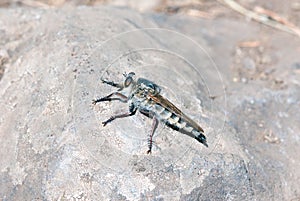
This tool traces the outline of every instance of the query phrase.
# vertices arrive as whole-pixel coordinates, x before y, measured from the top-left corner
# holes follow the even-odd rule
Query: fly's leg
[[[137,109],[133,106],[135,105],[130,105],[129,110],[129,112],[127,113],[116,115],[112,116],[107,120],[103,122],[102,121],[103,126],[106,126],[107,123],[109,123],[118,118],[122,118],[131,116],[135,115]]]
[[[159,122],[158,120],[153,113],[152,113],[148,110],[143,109],[145,110],[140,110],[141,113],[148,117],[153,119],[152,126],[151,134],[149,135],[148,142],[148,149],[147,154],[150,154],[152,149],[153,140],[152,139]]]
[[[114,87],[119,88],[119,90],[123,89],[124,88],[122,84],[116,83],[112,81],[103,80],[102,78],[102,82],[106,84],[110,85]]]
[[[122,118],[134,115],[136,112],[136,110],[135,110],[132,112],[125,113],[123,114],[115,115],[111,117],[107,120],[103,122],[102,121],[103,126],[106,126],[107,123],[109,123],[118,118]]]
[[[92,105],[93,103],[94,105],[99,102],[107,101],[118,100],[122,102],[125,102],[126,103],[128,99],[127,97],[122,94],[118,92],[116,92],[109,94],[109,95],[99,99],[95,99],[92,101]],[[112,97],[115,96],[117,97]]]
[[[154,134],[159,122],[157,118],[154,116],[153,117],[152,128],[151,133],[148,139],[148,149],[147,154],[151,154],[153,140],[152,139]]]

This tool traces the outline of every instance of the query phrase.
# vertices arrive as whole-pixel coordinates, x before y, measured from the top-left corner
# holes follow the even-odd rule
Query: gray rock
[[[195,21],[180,16],[170,17],[155,15],[142,15],[126,9],[118,9],[110,7],[78,7],[73,9],[43,10],[20,8],[0,10],[0,22],[4,43],[4,48],[9,54],[9,63],[0,82],[0,136],[1,148],[0,199],[5,200],[288,200],[300,195],[298,179],[300,175],[295,153],[299,153],[299,89],[290,83],[287,91],[276,91],[268,88],[262,89],[260,83],[247,83],[231,85],[230,70],[221,65],[230,63],[225,59],[229,51],[218,58],[216,54],[229,47],[222,34],[213,34],[209,32],[211,24],[201,21]],[[134,71],[138,77],[146,77],[160,85],[165,96],[203,127],[208,139],[208,149],[189,137],[171,130],[160,124],[154,139],[153,154],[147,155],[147,137],[151,128],[151,120],[139,114],[129,118],[117,120],[102,128],[101,122],[113,115],[128,110],[128,105],[119,102],[101,103],[95,106],[91,105],[92,99],[109,94],[114,89],[100,82],[101,77],[122,82],[122,73]],[[220,26],[220,33],[227,26],[236,28],[236,33],[243,30],[243,22],[232,22],[220,19],[210,23]],[[281,139],[278,144],[267,140],[275,138]],[[239,40],[234,35],[229,35],[230,41]],[[249,28],[248,34],[255,33],[256,29]],[[208,54],[216,58],[216,65]],[[192,30],[188,35],[179,33]]]

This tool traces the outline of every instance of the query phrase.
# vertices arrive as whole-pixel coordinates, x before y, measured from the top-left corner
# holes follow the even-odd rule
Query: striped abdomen
[[[199,126],[192,120],[182,113],[181,114],[177,114],[169,109],[164,107],[160,104],[155,102],[152,106],[152,111],[159,120],[163,122],[169,127],[175,130],[188,135],[194,138],[205,145],[206,146],[208,146],[206,142],[206,138],[203,134],[203,129]]]

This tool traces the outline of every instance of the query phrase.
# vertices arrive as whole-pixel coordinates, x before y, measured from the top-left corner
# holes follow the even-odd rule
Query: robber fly
[[[175,130],[188,135],[194,138],[201,143],[208,147],[204,133],[203,129],[196,123],[182,112],[173,104],[168,100],[161,95],[160,96],[161,88],[153,82],[143,78],[138,78],[136,82],[134,71],[128,74],[124,73],[125,80],[123,84],[112,82],[113,81],[102,80],[103,83],[110,85],[114,87],[118,88],[118,90],[102,98],[93,100],[94,105],[99,102],[117,100],[125,103],[129,103],[129,112],[123,114],[119,114],[111,117],[105,121],[101,123],[105,126],[110,122],[118,118],[122,118],[130,116],[135,115],[137,110],[148,117],[153,119],[152,130],[148,140],[148,149],[147,154],[151,153],[152,145],[152,139],[159,122],[160,121],[164,123],[169,127]]]

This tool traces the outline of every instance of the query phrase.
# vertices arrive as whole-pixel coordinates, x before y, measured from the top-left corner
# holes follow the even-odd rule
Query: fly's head
[[[143,91],[146,94],[156,95],[160,93],[161,89],[159,86],[152,82],[148,80],[143,78],[139,78],[137,82],[137,83],[139,90]]]
[[[135,78],[135,73],[133,72],[131,72],[127,74],[125,72],[123,75],[125,78],[123,85],[123,87],[119,90],[122,91],[128,96],[131,92],[132,94],[132,91],[135,87],[136,86],[136,82],[134,76]]]
[[[134,79],[135,73],[133,72],[131,72],[127,74],[125,72],[123,75],[125,78],[123,86],[124,84],[124,88],[130,87],[131,85],[135,84]]]

